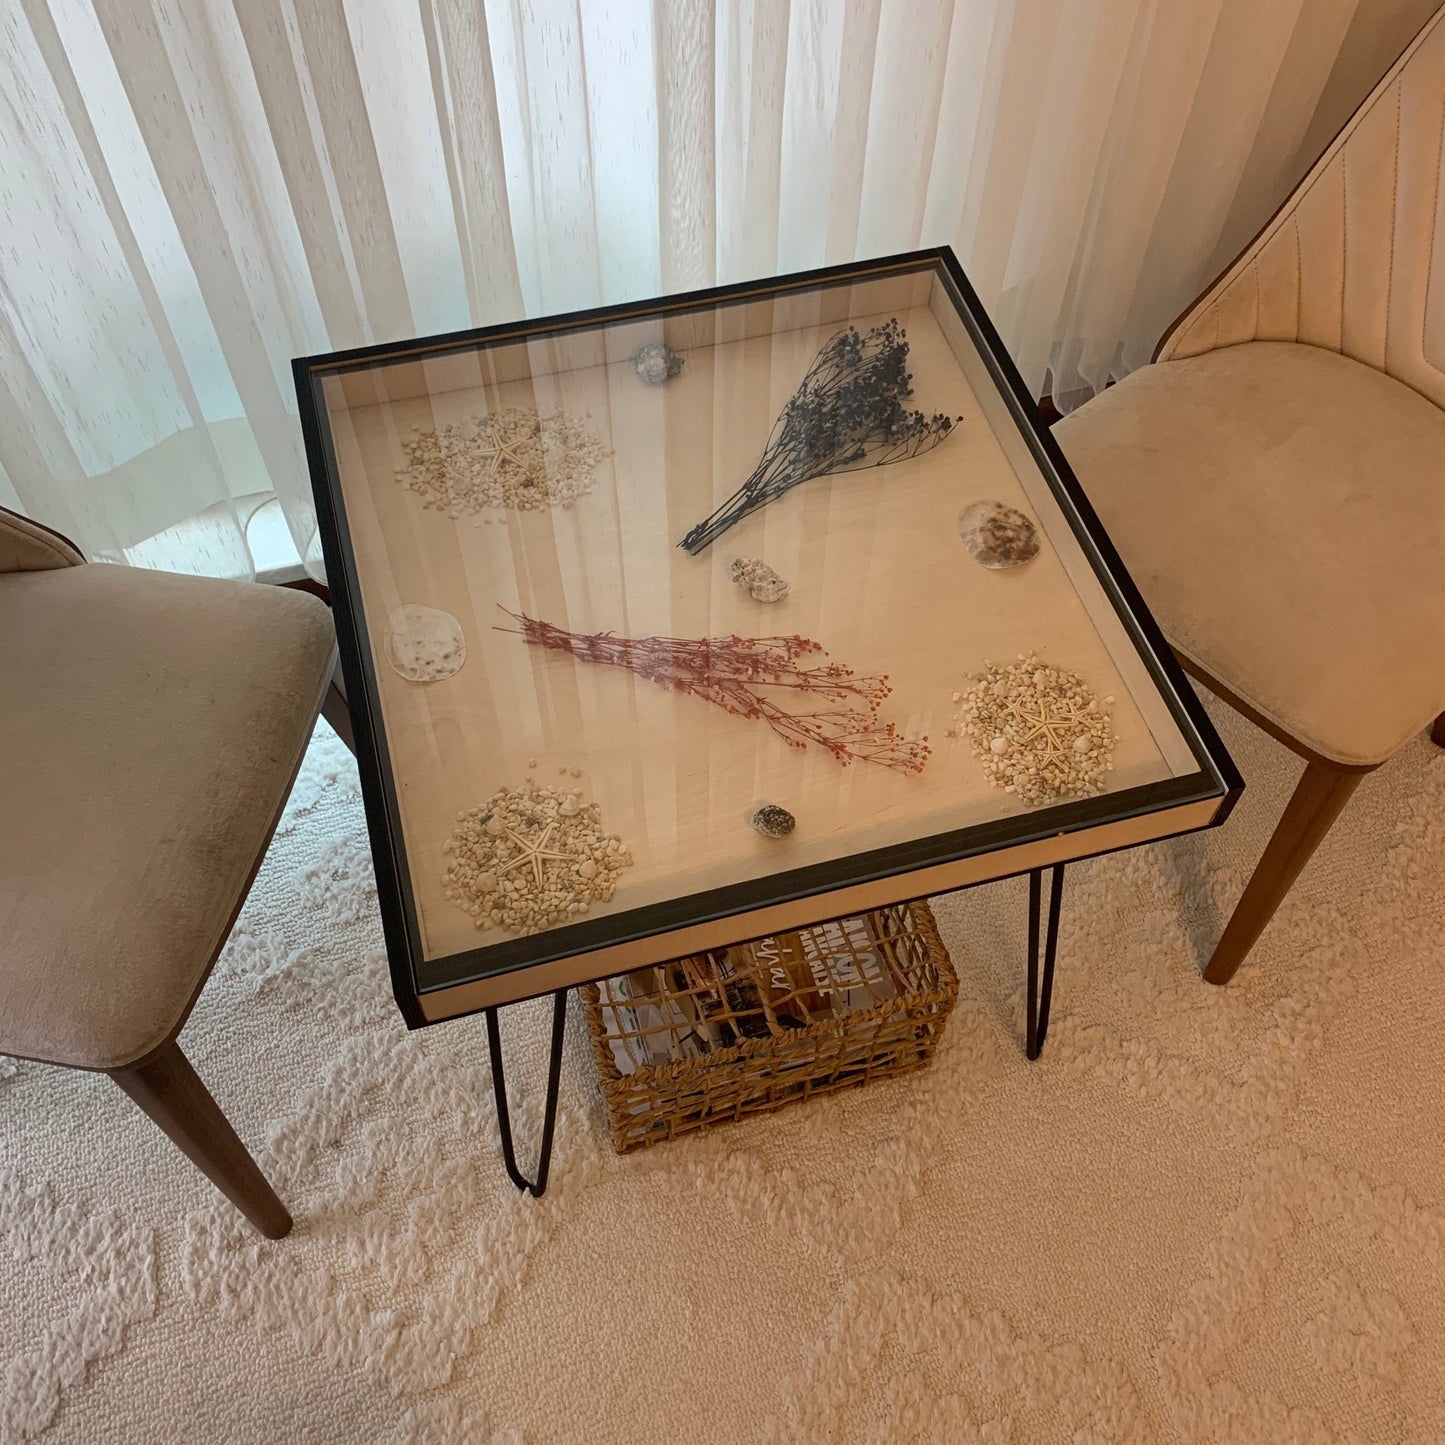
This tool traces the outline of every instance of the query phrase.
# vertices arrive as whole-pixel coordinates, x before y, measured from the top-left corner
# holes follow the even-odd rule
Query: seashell
[[[959,533],[970,555],[985,568],[1001,569],[1025,563],[1039,554],[1040,546],[1036,526],[1024,513],[999,501],[985,500],[973,503],[960,512],[958,523]]]
[[[788,594],[789,584],[760,558],[738,557],[731,564],[730,574],[733,581],[748,588],[750,594],[754,599],[764,603],[780,602]]]
[[[796,820],[792,814],[780,806],[772,804],[764,804],[753,812],[749,820],[754,829],[764,836],[774,838],[783,838],[792,833],[796,825]]]
[[[659,386],[676,376],[681,371],[686,359],[662,342],[651,342],[642,346],[633,357],[635,369],[639,377],[649,385]]]
[[[449,613],[419,604],[405,604],[393,610],[388,619],[384,641],[384,653],[393,670],[409,681],[424,683],[445,679],[459,671],[468,653],[460,622]]]

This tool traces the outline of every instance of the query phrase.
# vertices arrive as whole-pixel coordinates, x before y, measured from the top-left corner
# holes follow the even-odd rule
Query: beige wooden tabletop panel
[[[442,896],[443,848],[459,812],[532,775],[542,784],[580,786],[635,857],[610,904],[592,904],[593,917],[1023,812],[1015,799],[991,787],[965,741],[945,736],[969,673],[1032,648],[1044,661],[1078,670],[1100,696],[1113,695],[1115,790],[1194,771],[1193,761],[1035,471],[1024,486],[995,434],[999,399],[977,396],[929,304],[850,318],[862,330],[895,314],[907,330],[917,407],[963,415],[963,422],[931,453],[893,465],[810,480],[741,522],[697,558],[680,551],[677,540],[735,490],[757,463],[776,419],[837,319],[690,348],[682,375],[660,388],[641,383],[628,359],[555,371],[556,349],[536,342],[539,375],[437,392],[392,385],[388,402],[348,406],[330,385],[331,421],[425,955],[432,960],[497,940]],[[909,736],[928,734],[934,754],[918,776],[859,761],[844,769],[822,748],[793,751],[765,725],[608,667],[526,645],[497,604],[575,631],[684,637],[802,634],[860,674],[887,673],[894,688],[879,714]],[[412,428],[443,425],[507,405],[582,415],[613,454],[597,468],[595,490],[570,509],[446,516],[395,481]],[[467,637],[468,661],[453,678],[421,685],[403,680],[381,653],[388,614],[402,603],[422,603],[457,616]],[[1036,517],[1046,542],[1038,558],[1022,567],[991,572],[971,560],[956,532],[959,509],[980,498],[997,498]],[[728,578],[735,555],[761,556],[792,584],[783,603],[761,605]],[[769,841],[748,827],[748,813],[762,801],[784,805],[799,821],[791,838]]]

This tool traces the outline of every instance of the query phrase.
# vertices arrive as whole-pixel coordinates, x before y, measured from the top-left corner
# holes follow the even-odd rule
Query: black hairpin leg
[[[518,1189],[540,1198],[546,1189],[552,1150],[564,1038],[567,989],[555,992],[550,1057],[542,1134],[535,1181],[527,1179],[518,1169],[511,1127],[504,1073],[497,1007],[485,1009],[485,1016],[499,1131],[505,1168],[510,1178]]]
[[[1035,869],[1029,873],[1029,932],[1026,1010],[1026,1056],[1031,1062],[1039,1057],[1047,1033],[1055,964],[1065,865],[1061,863],[1053,866],[1050,890],[1049,916],[1044,940],[1042,986],[1039,986],[1039,970],[1042,879],[1044,869]]]

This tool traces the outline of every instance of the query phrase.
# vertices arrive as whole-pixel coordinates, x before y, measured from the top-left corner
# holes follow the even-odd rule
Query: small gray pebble
[[[684,358],[664,343],[653,342],[643,345],[633,358],[636,371],[640,378],[650,385],[662,385],[680,372],[684,364]]]
[[[765,804],[755,810],[749,820],[754,829],[765,836],[775,838],[785,837],[792,833],[796,825],[795,817],[785,809],[777,805]]]

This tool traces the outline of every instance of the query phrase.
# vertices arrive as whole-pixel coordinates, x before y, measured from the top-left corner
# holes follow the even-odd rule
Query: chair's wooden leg
[[[355,753],[355,745],[350,712],[342,681],[340,665],[338,661],[321,708],[322,715],[348,749]]]
[[[107,1071],[112,1079],[133,1099],[260,1232],[273,1239],[285,1236],[291,1230],[292,1219],[180,1048],[173,1041],[138,1065]]]
[[[322,715],[331,726],[343,743],[354,753],[355,745],[349,708],[345,698],[341,691],[333,680],[323,701],[321,711]]]
[[[1430,736],[1433,743],[1440,747],[1445,749],[1445,713],[1441,713],[1436,719],[1432,727]]]
[[[1360,772],[1345,772],[1321,762],[1309,762],[1205,970],[1204,978],[1212,984],[1224,984],[1232,978],[1363,776]]]

